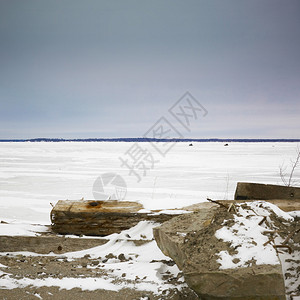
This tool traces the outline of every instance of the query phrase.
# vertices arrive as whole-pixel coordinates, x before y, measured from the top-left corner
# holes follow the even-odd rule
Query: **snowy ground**
[[[3,264],[0,263],[0,296],[1,294],[1,289],[10,289],[31,287],[56,286],[68,290],[80,287],[83,290],[93,291],[99,288],[112,291],[119,291],[124,288],[131,288],[140,291],[146,291],[158,295],[170,288],[174,287],[174,282],[179,290],[188,286],[184,282],[183,275],[179,274],[179,270],[174,263],[170,264],[171,260],[160,251],[153,239],[152,228],[159,225],[151,222],[143,221],[134,227],[119,234],[113,234],[105,238],[111,240],[104,245],[81,251],[70,252],[59,255],[52,253],[42,256],[66,264],[72,264],[73,268],[78,269],[84,268],[86,272],[75,272],[64,275],[61,264],[57,274],[50,273],[46,270],[50,262],[40,259],[41,255],[29,252],[0,253],[4,259],[4,263],[13,256],[22,266],[22,262],[31,262],[33,266],[43,267],[34,272],[41,275],[32,278],[31,274],[20,278],[14,274],[13,268],[9,263]],[[129,241],[128,236],[132,239],[139,239],[142,233],[145,240],[153,240],[140,246],[136,246],[133,242]],[[166,277],[173,279],[172,284],[167,282]],[[39,258],[33,262],[34,256]],[[65,264],[63,269],[68,269]]]
[[[192,148],[186,143],[178,143],[163,157],[147,143],[139,143],[139,146],[149,150],[155,163],[151,169],[141,173],[141,181],[137,183],[137,177],[129,172],[129,168],[121,167],[120,158],[129,158],[128,153],[135,143],[110,142],[92,143],[63,142],[65,143],[0,143],[0,220],[9,223],[0,225],[0,235],[33,235],[47,229],[42,225],[49,225],[51,206],[59,200],[93,199],[93,186],[96,179],[105,173],[112,172],[120,175],[126,181],[127,191],[125,200],[138,201],[147,209],[168,209],[181,207],[204,201],[208,197],[214,199],[233,199],[237,181],[280,184],[279,167],[284,164],[289,168],[291,159],[295,158],[297,145],[293,143],[230,143],[227,148],[221,143],[193,143]],[[157,293],[167,288],[162,278],[164,274],[172,274],[176,277],[179,271],[176,266],[169,266],[161,262],[169,259],[160,252],[154,241],[138,248],[126,241],[116,243],[116,239],[127,237],[124,232],[117,236],[113,235],[109,244],[85,251],[65,254],[63,259],[71,260],[89,254],[92,258],[103,257],[104,253],[125,254],[126,262],[113,258],[101,265],[110,275],[105,279],[101,278],[101,286],[115,290],[123,287],[119,284],[115,284],[114,280],[124,274],[125,280],[141,279],[138,285],[132,283],[134,288],[138,287]],[[72,288],[74,284],[78,286],[79,281],[54,278],[32,280],[28,279],[14,279],[5,273],[5,265],[0,265],[0,287],[5,288],[23,287],[29,285],[55,285],[66,288]],[[146,233],[151,240],[153,223],[141,223],[126,234],[139,236]],[[80,279],[81,289],[90,289],[95,286],[88,277]],[[294,178],[300,181],[299,168],[295,173]],[[22,255],[35,255],[32,253],[22,253]],[[128,257],[138,255],[131,261]],[[40,224],[35,227],[30,224]]]
[[[300,298],[300,276],[299,271],[300,253],[299,232],[300,228],[297,221],[300,217],[300,211],[288,212],[281,211],[276,205],[262,201],[256,201],[252,203],[237,205],[234,217],[234,225],[223,227],[216,232],[215,236],[219,239],[230,243],[232,248],[236,249],[236,253],[231,255],[226,251],[222,251],[218,254],[220,258],[216,261],[221,264],[220,269],[232,269],[250,266],[255,262],[256,265],[281,265],[283,271],[288,299],[296,299],[296,297],[291,295],[298,295]]]

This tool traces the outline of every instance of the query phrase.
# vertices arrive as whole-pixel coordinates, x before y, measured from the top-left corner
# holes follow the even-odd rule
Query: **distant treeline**
[[[203,139],[189,138],[191,139],[168,139],[146,138],[96,138],[74,139],[52,138],[35,138],[33,139],[0,139],[0,142],[228,142],[285,142],[300,142],[300,139],[221,139],[217,138]]]

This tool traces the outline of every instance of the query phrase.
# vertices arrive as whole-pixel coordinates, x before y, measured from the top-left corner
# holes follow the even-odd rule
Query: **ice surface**
[[[21,223],[28,222],[35,224],[49,224],[50,203],[54,204],[59,200],[65,200],[94,199],[92,191],[94,183],[98,176],[108,172],[114,172],[122,176],[126,182],[128,191],[125,200],[140,201],[146,210],[155,209],[167,209],[178,208],[200,202],[205,201],[207,197],[214,199],[233,199],[237,181],[248,181],[261,183],[280,184],[279,167],[283,163],[288,164],[295,155],[296,143],[229,143],[229,147],[224,147],[223,143],[207,143],[195,142],[193,147],[189,147],[187,142],[177,143],[163,158],[148,142],[140,143],[141,147],[149,150],[156,162],[151,170],[148,170],[138,183],[137,178],[125,167],[121,167],[120,157],[127,158],[125,154],[134,143],[118,142],[92,142],[28,143],[0,143],[0,221],[11,220]],[[295,174],[295,180],[300,178],[299,169]]]

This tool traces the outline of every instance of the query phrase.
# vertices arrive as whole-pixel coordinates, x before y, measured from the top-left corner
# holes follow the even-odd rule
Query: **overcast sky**
[[[204,138],[216,137],[227,138],[300,138],[300,0],[210,0],[202,1],[154,0],[148,1],[134,0],[104,1],[54,0],[48,1],[0,0],[0,138],[60,137],[65,138],[111,137],[141,137],[163,116],[185,137]],[[204,118],[200,113],[188,132],[167,112],[187,90],[209,112]]]

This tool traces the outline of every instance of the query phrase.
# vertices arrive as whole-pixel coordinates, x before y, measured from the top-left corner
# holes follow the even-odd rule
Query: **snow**
[[[18,223],[10,222],[8,219],[9,224],[0,224],[0,235],[17,236],[36,236],[40,235],[40,233],[46,232],[49,230],[48,227],[41,225],[37,225],[25,223]]]
[[[121,290],[124,287],[120,285],[119,286],[111,283],[112,279],[94,278],[76,278],[76,280],[73,278],[65,278],[59,279],[50,277],[46,279],[32,279],[28,278],[14,279],[12,280],[8,275],[1,277],[0,288],[5,289],[23,288],[27,286],[31,286],[40,287],[44,286],[48,287],[53,286],[58,286],[62,289],[68,290],[74,288],[80,288],[83,290],[94,290],[100,287],[103,289],[117,291]]]
[[[111,253],[118,257],[122,253],[129,261],[121,261],[115,258],[109,258],[106,262],[101,264],[101,269],[106,271],[108,275],[104,278],[75,278],[64,278],[60,279],[50,277],[46,279],[37,279],[33,280],[28,278],[16,279],[10,278],[9,274],[0,271],[0,275],[7,274],[1,278],[0,288],[11,289],[19,287],[20,288],[31,285],[36,287],[47,286],[58,286],[62,289],[71,289],[79,286],[83,290],[94,290],[99,288],[116,291],[118,291],[125,287],[140,290],[150,291],[159,295],[163,291],[173,286],[166,284],[162,278],[163,274],[172,274],[176,277],[180,271],[176,265],[168,266],[162,263],[161,260],[170,260],[170,258],[165,256],[159,249],[153,239],[152,229],[159,224],[147,221],[142,221],[135,226],[118,234],[113,234],[106,237],[110,242],[90,249],[80,251],[64,253],[63,255],[58,255],[51,253],[44,256],[57,256],[57,258],[67,259],[71,261],[75,258],[81,258],[87,255],[92,259],[101,257],[104,258],[107,254]],[[136,246],[133,242],[125,240],[129,237],[133,239],[140,239],[142,235],[152,241],[140,246]],[[21,252],[9,253],[5,252],[0,254],[5,255],[9,254],[14,255],[37,256],[37,253],[27,252]],[[126,274],[123,279],[135,281],[134,283],[122,282],[114,283],[114,280],[121,278],[124,273]],[[175,286],[179,289],[186,286],[186,283]],[[88,264],[87,268],[96,268]]]
[[[160,156],[149,143],[138,143],[144,148],[149,150],[157,162],[138,182],[135,176],[130,175],[128,169],[122,167],[119,157],[123,157],[133,143],[120,142],[116,143],[103,142],[99,143],[70,142],[58,143],[0,143],[0,223],[0,235],[24,235],[33,236],[48,230],[50,211],[58,200],[66,200],[93,199],[93,185],[98,176],[108,172],[113,172],[122,176],[127,183],[127,194],[125,200],[140,202],[144,207],[140,212],[162,209],[166,213],[184,213],[170,210],[206,201],[207,197],[214,199],[233,199],[237,181],[277,184],[281,184],[278,167],[284,163],[288,164],[295,155],[296,143],[229,143],[229,147],[224,147],[223,143],[193,143],[194,147],[189,147],[187,143],[177,143],[165,157]],[[157,224],[149,222],[140,222],[138,225],[126,231],[106,237],[110,240],[107,244],[82,251],[66,253],[62,256],[70,260],[89,254],[93,259],[111,253],[117,256],[122,253],[127,257],[135,258],[130,261],[121,261],[117,259],[110,259],[102,265],[108,274],[108,278],[50,278],[33,280],[29,278],[13,279],[9,273],[5,273],[6,266],[0,264],[0,287],[9,289],[28,286],[58,286],[67,290],[79,286],[84,290],[91,290],[99,287],[110,290],[118,291],[124,287],[121,283],[117,284],[113,281],[126,272],[125,279],[134,280],[137,276],[141,279],[136,283],[126,283],[126,287],[152,291],[158,294],[169,287],[161,278],[168,271],[176,276],[179,271],[176,265],[168,267],[159,260],[168,260],[157,247],[155,241],[137,247],[127,239],[153,239],[152,228]],[[263,245],[268,240],[264,234],[265,224],[258,225],[264,216],[268,219],[271,210],[287,221],[298,216],[300,212],[285,213],[270,204],[252,205],[248,209],[239,208],[239,214],[236,218],[236,225],[232,228],[223,227],[216,235],[238,247],[237,254],[231,255],[227,252],[219,252],[222,268],[235,268],[251,264],[253,258],[259,263],[279,264],[279,260],[271,244]],[[295,180],[300,180],[300,173],[298,168],[293,176]],[[297,283],[290,281],[291,290]],[[26,251],[23,255],[38,255]],[[231,229],[238,230],[238,234]]]
[[[300,218],[300,211],[293,211],[289,212],[289,215],[294,218]]]
[[[266,222],[270,223],[272,222],[269,216],[272,211],[284,220],[291,221],[294,219],[289,214],[284,212],[274,205],[273,204],[260,201],[257,201],[252,203],[247,204],[247,208],[243,208],[241,205],[237,205],[237,214],[234,215],[234,226],[225,226],[218,230],[215,235],[217,238],[226,242],[230,242],[232,247],[236,249],[236,254],[231,255],[226,251],[221,251],[219,254],[220,258],[217,260],[221,265],[220,269],[227,269],[251,266],[254,260],[257,265],[266,264],[271,264],[273,265],[280,264],[280,261],[276,251],[272,245],[268,243],[269,239],[264,233],[267,230],[271,230],[272,228],[266,226],[264,222],[260,223],[266,216]]]
[[[279,167],[284,163],[288,164],[295,155],[296,143],[229,143],[229,147],[224,147],[223,143],[193,143],[195,147],[189,147],[187,143],[177,143],[164,157],[160,156],[149,143],[138,143],[144,148],[149,150],[157,162],[152,169],[147,171],[139,183],[135,176],[129,174],[127,167],[122,167],[119,157],[123,157],[133,143],[119,142],[115,143],[109,142],[73,142],[51,143],[42,142],[38,143],[0,143],[0,221],[11,219],[18,223],[49,224],[49,213],[53,205],[59,200],[66,200],[93,199],[93,185],[98,176],[108,172],[115,172],[123,177],[127,185],[127,191],[126,200],[139,201],[146,210],[179,208],[205,201],[207,197],[214,199],[233,199],[237,181],[246,181],[262,183],[280,184]],[[295,179],[300,178],[299,170],[296,170]]]
[[[179,209],[175,210],[162,210],[156,213],[151,214],[153,215],[164,214],[171,214],[169,215],[179,214],[192,213],[192,211],[182,210]]]
[[[276,251],[272,244],[283,245],[285,238],[279,235],[280,229],[277,225],[289,227],[294,221],[295,212],[284,212],[273,204],[261,201],[257,201],[250,203],[236,205],[236,213],[233,215],[234,221],[233,225],[227,225],[226,219],[222,228],[216,231],[215,236],[219,239],[230,243],[230,247],[236,251],[230,254],[228,251],[221,251],[217,254],[220,258],[216,261],[220,264],[220,269],[234,269],[242,267],[245,268],[252,265],[262,265],[266,264],[275,265],[281,265],[284,276],[287,296],[299,290],[299,263],[300,251],[296,249],[291,250],[291,252]],[[273,232],[273,239],[270,243],[269,237],[265,234],[268,232]],[[280,219],[280,223],[275,224],[273,215],[277,215],[276,218]]]
[[[300,251],[292,251],[294,252],[290,254],[286,252],[279,252],[279,257],[282,263],[282,269],[284,274],[289,274],[292,276],[286,276],[285,281],[286,288],[287,292],[291,292],[299,290],[300,278],[299,270],[297,273],[297,267],[300,268],[296,265],[295,261],[299,261],[300,255]],[[293,297],[293,300],[298,298],[298,297]],[[299,298],[300,299],[300,295]]]

